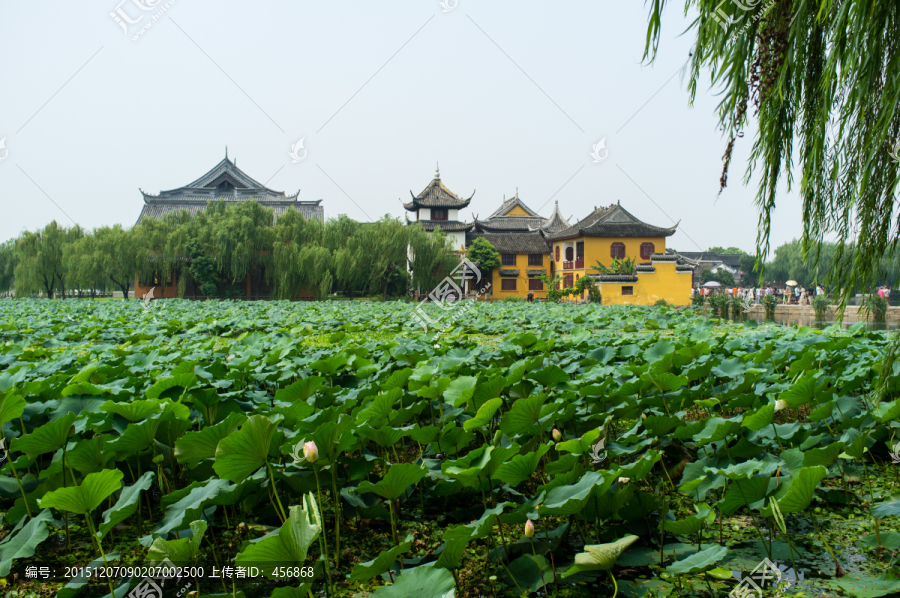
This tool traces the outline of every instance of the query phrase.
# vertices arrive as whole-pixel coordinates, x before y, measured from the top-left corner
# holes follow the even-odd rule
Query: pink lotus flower
[[[314,441],[309,441],[304,444],[303,453],[306,460],[310,463],[314,463],[319,459],[319,454],[316,445]]]
[[[528,538],[533,538],[535,531],[533,522],[529,519],[525,525],[525,536]]]
[[[562,434],[558,429],[554,428],[551,433],[553,438],[556,443],[560,442],[562,438]]]

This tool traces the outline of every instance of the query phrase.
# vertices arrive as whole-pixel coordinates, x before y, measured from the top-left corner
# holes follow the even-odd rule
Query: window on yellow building
[[[543,254],[529,254],[528,259],[528,266],[543,266]]]
[[[516,266],[516,254],[501,254],[501,264],[504,266]]]
[[[567,247],[565,250],[565,260],[568,261],[573,261],[574,259],[574,249],[571,247]]]
[[[625,247],[624,243],[617,242],[611,244],[611,254],[610,254],[612,258],[623,259],[625,258]]]
[[[529,281],[529,291],[544,291],[543,283],[540,279],[532,278]]]
[[[642,259],[650,259],[653,253],[655,253],[655,248],[653,243],[642,243],[640,250],[640,254]]]
[[[501,289],[504,291],[516,291],[517,289],[516,285],[517,279],[501,279]]]
[[[632,295],[634,294],[633,290],[633,286],[622,286],[622,290],[621,293],[623,296],[626,295]]]

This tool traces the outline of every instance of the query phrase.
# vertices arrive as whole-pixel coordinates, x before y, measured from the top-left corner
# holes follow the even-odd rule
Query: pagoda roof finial
[[[439,163],[436,163],[436,169],[434,177],[436,180],[440,180]]]
[[[228,159],[228,149],[226,144],[225,149],[225,158]]]

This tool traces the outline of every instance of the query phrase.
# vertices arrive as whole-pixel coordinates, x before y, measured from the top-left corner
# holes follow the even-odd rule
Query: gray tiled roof
[[[526,232],[538,229],[544,225],[545,219],[541,218],[523,217],[498,217],[485,220],[476,220],[475,224],[477,228],[489,231],[519,231]]]
[[[559,210],[558,201],[555,204],[553,212],[542,227],[542,229],[546,234],[553,235],[569,228],[568,220],[564,218]]]
[[[517,269],[499,269],[500,276],[515,277],[519,276],[521,270]]]
[[[740,262],[741,254],[721,254],[709,252],[678,252],[683,256],[691,260],[699,262],[721,262],[734,269],[740,269]]]
[[[547,274],[547,269],[527,269],[525,273],[529,276],[539,276],[543,274]]]
[[[616,274],[600,274],[598,275],[590,275],[595,281],[604,282],[638,282],[638,275]]]
[[[504,200],[500,207],[492,214],[487,218],[489,219],[506,216],[511,210],[517,206],[521,208],[533,218],[539,218],[543,220],[540,216],[521,201],[518,196],[518,190],[517,188],[515,196],[508,200]]]
[[[694,267],[686,264],[676,264],[676,272],[684,272],[693,271]]]
[[[439,226],[444,232],[454,232],[467,231],[472,228],[472,224],[455,221],[443,221],[422,220],[418,221],[409,221],[409,224],[421,224],[425,230],[430,232],[435,230]]]
[[[159,218],[167,213],[177,210],[185,210],[193,216],[205,210],[209,202],[221,201],[225,203],[255,201],[273,210],[275,220],[289,209],[297,209],[308,219],[317,219],[324,222],[324,209],[321,204],[322,200],[310,201],[297,201],[299,191],[293,195],[287,195],[283,192],[270,189],[250,177],[240,169],[227,157],[201,177],[186,186],[160,192],[157,196],[142,191],[144,205],[137,224],[146,218]]]
[[[193,216],[205,210],[207,206],[207,201],[155,201],[145,199],[145,204],[137,221],[137,225],[145,218],[161,218],[164,214],[177,210],[185,210]],[[259,202],[264,206],[273,210],[275,221],[289,209],[296,209],[307,219],[315,219],[324,222],[324,207],[320,205],[321,199],[313,202],[290,201],[272,202]],[[238,201],[251,201],[247,199]]]
[[[483,237],[492,243],[499,253],[504,254],[549,254],[550,250],[542,236],[539,232],[519,232],[497,233],[471,231],[466,234],[466,246],[470,245],[477,237]]]
[[[468,206],[475,192],[467,199],[462,199],[448,189],[441,181],[439,171],[436,171],[434,179],[429,184],[419,195],[413,195],[411,190],[412,202],[403,204],[406,210],[411,211],[415,211],[423,207],[434,208],[462,209]]]
[[[635,267],[635,271],[641,273],[651,273],[655,272],[655,267],[651,264],[640,264]]]
[[[666,228],[659,227],[642,222],[628,212],[618,204],[606,207],[596,208],[588,216],[572,226],[548,237],[553,240],[558,240],[586,236],[619,237],[647,237],[670,236],[675,233],[677,226]]]

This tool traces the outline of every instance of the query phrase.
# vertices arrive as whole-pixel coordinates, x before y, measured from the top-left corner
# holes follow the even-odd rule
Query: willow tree
[[[65,299],[65,282],[64,245],[82,236],[81,229],[77,226],[71,229],[59,226],[55,220],[37,232],[26,231],[17,239],[15,248],[17,262],[14,272],[18,294],[27,294],[44,292],[47,298],[53,298],[57,289],[62,290],[62,295]]]
[[[453,250],[445,232],[439,228],[433,232],[427,232],[422,227],[412,225],[406,227],[407,231],[409,248],[409,265],[411,269],[411,285],[413,289],[429,290],[433,288],[459,265],[460,261],[457,255]]]
[[[0,292],[8,292],[15,289],[15,268],[17,261],[15,249],[16,240],[14,238],[0,244]]]
[[[897,248],[900,237],[900,211],[897,203],[900,136],[900,2],[880,0],[743,0],[685,0],[685,12],[697,15],[690,27],[695,36],[690,69],[689,98],[693,102],[702,71],[709,71],[713,87],[722,93],[717,115],[726,138],[721,187],[726,185],[733,148],[753,118],[758,130],[744,177],[745,185],[756,170],[761,176],[755,199],[759,213],[756,263],[762,263],[768,253],[771,222],[777,199],[777,186],[783,177],[789,190],[794,184],[791,169],[795,160],[802,175],[799,186],[803,207],[803,251],[818,260],[820,247],[827,236],[838,240],[829,278],[830,284],[841,291],[842,308],[854,287],[871,287],[877,279],[879,258]],[[661,19],[667,0],[652,0],[645,54],[651,61],[656,56],[660,39]]]
[[[111,227],[104,226],[65,246],[64,252],[66,267],[71,282],[76,282],[80,288],[89,287],[93,295],[93,289],[104,287],[111,283],[123,293],[123,297],[127,300],[135,272],[146,262],[147,254],[146,250],[138,241],[136,230],[126,229],[117,224]]]
[[[411,232],[413,228],[402,223],[397,219],[385,215],[381,220],[362,224],[353,236],[348,239],[346,248],[341,252],[342,268],[339,272],[353,282],[354,287],[381,294],[383,301],[387,299],[388,290],[391,285],[405,282],[408,276],[407,259]]]
[[[298,210],[289,210],[279,218],[273,230],[271,278],[274,296],[281,299],[290,299],[296,297],[305,290],[320,298],[330,292],[332,281],[332,255],[330,250],[322,245],[326,226],[316,219],[306,219]]]

